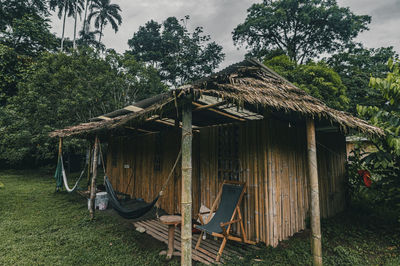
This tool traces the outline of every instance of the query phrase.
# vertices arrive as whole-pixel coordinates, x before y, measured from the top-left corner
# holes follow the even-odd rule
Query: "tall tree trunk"
[[[67,11],[66,7],[64,7],[64,11],[63,26],[62,32],[61,45],[61,52],[63,52],[63,48],[64,40],[65,29],[66,15]]]
[[[103,21],[101,24],[100,30],[99,43],[100,45],[101,43],[102,34],[103,26]]]
[[[83,33],[86,33],[86,29],[87,17],[87,12],[89,4],[92,1],[90,0],[86,0],[85,10],[84,17],[83,27],[82,29]]]
[[[76,36],[77,20],[77,4],[76,2],[74,13],[75,11],[74,18],[74,31],[73,44],[73,48],[75,51],[76,47]]]

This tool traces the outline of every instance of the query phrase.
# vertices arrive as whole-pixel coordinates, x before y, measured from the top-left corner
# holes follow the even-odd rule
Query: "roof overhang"
[[[179,113],[182,102],[187,100],[188,95],[191,95],[193,106],[193,124],[196,129],[217,124],[240,122],[263,119],[267,109],[269,113],[279,112],[295,113],[303,117],[309,117],[319,120],[325,120],[330,121],[334,128],[338,128],[343,131],[354,129],[367,134],[385,135],[380,128],[370,125],[366,122],[347,113],[330,108],[319,100],[312,97],[257,61],[253,60],[247,60],[231,66],[209,77],[150,98],[134,103],[123,108],[91,119],[89,123],[85,123],[52,132],[50,136],[54,137],[77,136],[85,136],[105,131],[127,128],[148,132],[156,132],[172,126],[181,127]]]

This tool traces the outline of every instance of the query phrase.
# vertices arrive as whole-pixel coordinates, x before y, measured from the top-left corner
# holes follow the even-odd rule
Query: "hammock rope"
[[[62,170],[64,185],[67,191],[70,193],[74,191],[78,188],[78,185],[82,178],[86,170],[86,164],[88,163],[85,163],[85,165],[79,176],[78,180],[77,180],[72,188],[69,187],[68,182],[65,171],[63,163],[62,156],[61,157]]]
[[[63,161],[62,150],[62,141],[60,138],[60,143],[58,161],[57,166],[54,177],[56,180],[56,191],[57,191],[61,190],[63,186],[64,186],[67,192],[71,193],[75,191],[78,187],[78,185],[81,180],[82,179],[87,167],[86,167],[89,163],[90,152],[90,148],[88,151],[86,157],[85,164],[82,171],[81,172],[79,177],[72,188],[68,185],[68,181],[65,170]]]
[[[64,186],[66,190],[66,191],[70,193],[75,191],[78,187],[79,182],[80,182],[83,177],[85,172],[86,172],[86,167],[87,163],[85,163],[85,165],[82,171],[81,172],[79,177],[72,188],[68,185],[68,181],[65,170],[63,162],[63,159],[62,154],[59,159],[55,174],[56,184],[56,186],[58,190],[62,188]]]

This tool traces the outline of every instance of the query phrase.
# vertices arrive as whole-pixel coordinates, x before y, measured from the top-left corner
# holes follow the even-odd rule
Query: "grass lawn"
[[[51,174],[34,171],[1,171],[0,180],[5,186],[0,189],[0,265],[85,265],[179,265],[178,257],[167,263],[159,254],[166,246],[147,235],[136,232],[131,224],[106,212],[97,212],[95,221],[89,221],[86,200],[75,193],[54,193],[55,184]],[[394,219],[384,219],[382,215],[367,211],[356,211],[352,210],[322,223],[324,259],[325,265],[400,265],[400,237],[399,226]],[[251,264],[266,265],[308,265],[311,261],[308,230],[282,242],[277,248],[267,248],[262,245],[260,249],[240,260],[231,261],[230,264],[245,265]]]

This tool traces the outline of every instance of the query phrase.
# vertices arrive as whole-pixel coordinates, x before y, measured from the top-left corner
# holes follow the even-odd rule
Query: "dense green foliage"
[[[13,21],[22,19],[25,15],[33,15],[43,17],[48,17],[47,0],[27,0],[23,1],[19,0],[0,0],[0,32],[3,32],[7,30],[7,27],[10,27]]]
[[[371,76],[381,78],[385,77],[388,70],[387,63],[390,58],[397,58],[398,56],[392,47],[387,47],[366,49],[359,45],[354,46],[352,45],[346,50],[336,54],[327,59],[327,63],[339,74],[344,84],[347,88],[347,95],[350,100],[347,111],[357,115],[356,106],[360,105],[369,106],[367,105],[377,106],[382,106],[385,102],[385,100],[379,92],[369,87],[369,80]]]
[[[4,172],[0,172],[0,180],[5,186],[1,189],[0,222],[0,249],[2,253],[0,265],[15,264],[31,265],[35,264],[52,265],[56,264],[87,265],[179,265],[180,260],[177,256],[170,262],[166,262],[163,256],[157,255],[161,250],[165,250],[166,245],[145,234],[138,233],[129,222],[111,215],[112,211],[96,212],[96,221],[90,222],[86,202],[79,194],[54,193],[54,181],[51,174],[36,172]],[[323,259],[325,265],[400,265],[400,238],[399,225],[383,211],[372,211],[367,208],[357,208],[322,222]],[[276,248],[266,247],[262,243],[259,250],[250,251],[244,258],[233,257],[226,265],[311,265],[311,259],[309,231],[306,230],[283,242]]]
[[[363,157],[356,153],[356,162],[360,168],[364,168],[371,171],[373,179],[372,193],[377,196],[380,203],[385,203],[400,210],[400,77],[399,64],[390,60],[389,67],[391,71],[387,74],[386,78],[371,78],[370,83],[371,87],[377,90],[386,101],[386,103],[380,106],[357,106],[357,110],[361,117],[365,118],[372,124],[378,126],[383,129],[385,133],[385,137],[370,137],[370,138],[377,150]]]
[[[0,1],[0,12],[0,107],[6,103],[7,98],[17,94],[17,85],[21,78],[24,70],[31,65],[34,58],[45,51],[54,51],[57,44],[57,39],[50,31],[49,22],[47,18],[49,14],[46,8],[46,2],[41,0],[23,1]]]
[[[313,96],[321,100],[331,107],[344,110],[347,107],[349,100],[346,95],[346,88],[342,82],[340,76],[331,68],[322,62],[316,63],[310,61],[306,64],[302,65],[298,65],[285,55],[280,55],[268,59],[263,62],[265,64],[290,81],[300,88],[311,94]]]
[[[53,54],[45,53],[25,72],[23,78],[18,85],[18,93],[8,100],[8,104],[1,110],[0,123],[0,131],[2,135],[0,142],[0,158],[12,165],[24,163],[32,166],[36,163],[45,162],[55,157],[54,140],[49,140],[48,133],[55,129],[87,121],[89,118],[121,108],[133,102],[165,90],[165,86],[161,83],[156,71],[139,63],[131,56],[122,56],[110,50],[104,60],[97,54],[89,48],[69,55],[62,53]]]
[[[0,44],[0,106],[3,106],[8,98],[9,97],[15,95],[17,91],[17,85],[22,76],[23,71],[31,64],[31,58],[26,56],[20,55],[16,53],[14,49],[10,47]]]
[[[159,70],[160,74],[165,81],[175,86],[183,85],[186,82],[195,80],[211,73],[221,63],[224,58],[222,51],[222,47],[214,42],[210,42],[210,35],[203,35],[203,31],[202,27],[196,27],[192,34],[186,27],[186,23],[189,18],[187,15],[185,20],[181,20],[181,24],[176,17],[170,17],[165,20],[162,25],[157,22],[152,20],[148,22],[138,30],[128,42],[130,48],[127,52],[133,55],[139,60],[152,65]]]
[[[41,0],[21,1],[6,1],[0,0],[0,44],[6,45],[14,49],[16,53],[23,55],[35,56],[45,50],[54,50],[56,46],[56,38],[50,31],[48,16],[49,16],[46,6],[46,1]]]
[[[57,39],[55,37],[50,31],[49,21],[42,17],[32,14],[26,14],[20,19],[14,19],[9,26],[7,30],[0,33],[0,43],[14,48],[17,53],[32,56],[36,56],[43,51],[48,50],[54,50],[56,46]]]
[[[371,18],[365,15],[361,16],[356,15],[348,8],[338,7],[336,0],[264,0],[263,2],[254,4],[247,10],[248,14],[244,22],[236,27],[233,32],[233,39],[236,44],[245,44],[246,48],[250,49],[251,54],[259,58],[263,58],[270,50],[279,49],[285,52],[293,61],[302,63],[317,56],[322,53],[331,53],[350,43],[361,31],[366,30]]]

